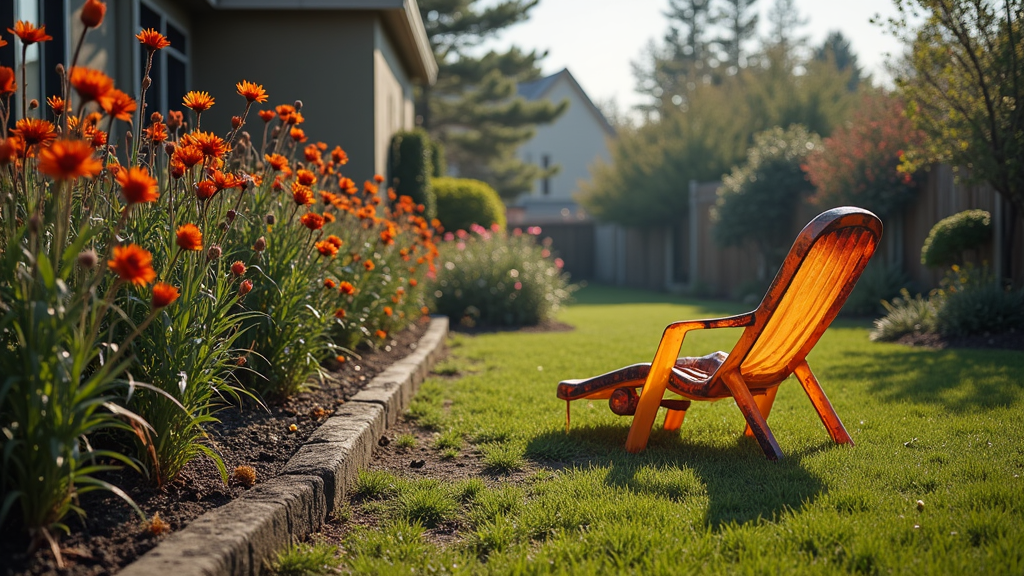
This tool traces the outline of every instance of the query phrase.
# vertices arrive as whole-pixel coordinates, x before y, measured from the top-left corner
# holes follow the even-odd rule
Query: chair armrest
[[[675,332],[680,330],[687,332],[692,330],[737,327],[745,327],[753,324],[755,320],[755,312],[750,312],[744,314],[714,319],[692,320],[675,322],[671,324],[666,328],[666,332],[671,331]]]

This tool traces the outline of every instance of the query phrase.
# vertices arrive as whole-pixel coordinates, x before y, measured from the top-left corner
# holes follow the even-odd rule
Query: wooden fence
[[[711,215],[720,182],[692,183],[689,188],[690,209],[685,218],[673,227],[625,228],[617,225],[596,223],[591,220],[541,223],[544,237],[552,237],[552,248],[564,261],[574,280],[589,280],[607,284],[654,290],[683,291],[703,296],[735,298],[759,289],[759,257],[753,248],[722,248],[713,240]],[[916,197],[898,216],[886,219],[882,243],[876,257],[904,269],[917,290],[925,291],[938,285],[942,272],[929,269],[920,263],[920,249],[932,226],[941,219],[963,210],[978,208],[989,211],[993,216],[997,238],[1008,229],[1009,203],[1003,200],[987,185],[967,186],[956,183],[952,169],[943,164],[931,168]],[[1018,217],[1015,229],[1015,258],[1009,270],[1003,271],[999,242],[982,250],[980,257],[1002,274],[1013,278],[1016,285],[1024,285],[1024,218]],[[818,207],[802,205],[793,221],[792,237],[820,211]],[[775,271],[766,271],[769,281]]]

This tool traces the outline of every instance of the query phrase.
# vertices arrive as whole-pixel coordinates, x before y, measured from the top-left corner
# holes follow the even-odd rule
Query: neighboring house
[[[263,85],[270,98],[265,107],[302,100],[306,134],[311,142],[320,141],[344,147],[351,160],[346,173],[357,181],[385,171],[388,147],[392,133],[414,127],[413,83],[433,83],[438,70],[415,0],[107,0],[108,12],[102,27],[89,33],[78,64],[106,71],[123,91],[137,96],[147,54],[133,36],[142,28],[155,28],[170,39],[172,46],[157,53],[152,72],[153,86],[147,94],[148,111],[182,110],[181,97],[189,90],[209,91],[217,102],[203,117],[203,127],[220,133],[229,131],[231,116],[241,114],[245,101],[235,93],[234,83],[244,79]],[[21,47],[6,31],[18,19],[44,24],[53,41],[31,46],[27,55],[29,95],[44,103],[45,97],[59,92],[59,78],[54,70],[57,63],[69,63],[82,28],[78,15],[84,0],[13,0],[0,0],[0,32],[10,45],[0,48],[0,65],[20,67]],[[253,112],[247,120],[247,128],[258,142],[264,125]]]
[[[509,211],[510,223],[523,222],[532,224],[547,221],[583,218],[583,213],[572,197],[579,191],[578,181],[590,179],[590,168],[596,160],[610,161],[608,141],[615,136],[615,130],[566,68],[558,73],[533,81],[518,85],[518,94],[528,100],[549,100],[556,103],[565,100],[570,102],[568,110],[551,124],[537,126],[535,136],[520,147],[519,155],[522,160],[545,167],[558,165],[560,169],[556,175],[537,181],[532,191],[520,197]]]

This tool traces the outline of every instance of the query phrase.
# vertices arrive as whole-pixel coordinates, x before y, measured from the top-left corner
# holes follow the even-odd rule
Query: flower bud
[[[242,261],[235,261],[231,266],[232,273],[236,276],[241,276],[245,274],[247,269],[245,265]]]
[[[147,76],[143,79],[142,84],[142,90],[146,90],[150,87],[152,83],[152,79],[148,76]]]
[[[230,223],[236,218],[237,214],[238,213],[234,210],[232,209],[227,211],[226,216],[227,221]]]
[[[222,248],[218,245],[212,245],[208,251],[208,259],[212,261],[220,258],[222,254]]]
[[[30,110],[34,110],[38,108],[39,106],[39,101],[36,99],[31,99],[29,103],[29,108]]]
[[[165,153],[169,156],[173,155],[176,149],[176,145],[172,142],[167,142],[164,146]]]
[[[258,253],[260,253],[264,251],[266,247],[266,242],[265,237],[262,236],[256,240],[253,246],[253,250]]]
[[[97,254],[92,250],[85,250],[79,254],[77,259],[79,266],[85,269],[91,269],[95,267],[98,261]]]
[[[232,128],[236,130],[241,127],[242,123],[242,119],[241,117],[236,115],[237,116],[232,116],[231,121]]]
[[[253,282],[247,278],[246,280],[242,281],[239,287],[238,293],[240,297],[247,294],[252,291],[253,286]]]
[[[300,100],[296,100],[293,105],[296,111],[300,111],[302,109],[303,105],[302,101]]]
[[[162,122],[163,120],[163,115],[158,111],[151,113],[151,122],[155,123],[158,122]]]
[[[58,63],[56,67],[56,72],[57,72],[59,76],[63,77],[65,74],[65,69],[62,63]]]
[[[274,214],[267,214],[265,220],[268,225],[274,225],[276,222],[276,218]]]
[[[83,6],[80,15],[81,21],[86,28],[96,28],[102,24],[106,11],[107,7],[104,2],[97,0],[87,0]]]

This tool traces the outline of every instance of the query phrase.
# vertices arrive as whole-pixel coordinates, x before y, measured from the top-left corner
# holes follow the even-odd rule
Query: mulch
[[[268,405],[268,411],[253,405],[226,408],[217,415],[221,422],[209,428],[210,444],[221,455],[229,473],[237,466],[248,465],[256,469],[257,483],[274,477],[323,420],[361,389],[376,375],[412,351],[428,325],[417,324],[397,335],[382,349],[359,351],[358,356],[342,363],[331,360],[326,366],[334,382],[297,395],[279,404]],[[106,492],[95,492],[84,495],[80,503],[87,513],[83,522],[75,516],[67,519],[72,534],[59,540],[66,567],[59,570],[48,549],[25,555],[28,542],[24,534],[9,528],[0,532],[0,572],[6,576],[33,576],[46,574],[89,576],[114,573],[155,546],[163,536],[153,536],[134,511],[120,499]],[[245,493],[246,487],[224,484],[213,460],[204,457],[194,459],[171,484],[158,489],[129,468],[104,475],[103,479],[123,488],[150,518],[155,515],[168,524],[171,532],[179,530],[206,511],[220,506]],[[297,431],[288,430],[293,423]]]
[[[904,335],[895,341],[904,345],[937,349],[1002,349],[1020,351],[1024,351],[1024,331],[1012,331],[996,334],[985,334],[960,337],[946,337],[933,333],[917,333]]]

